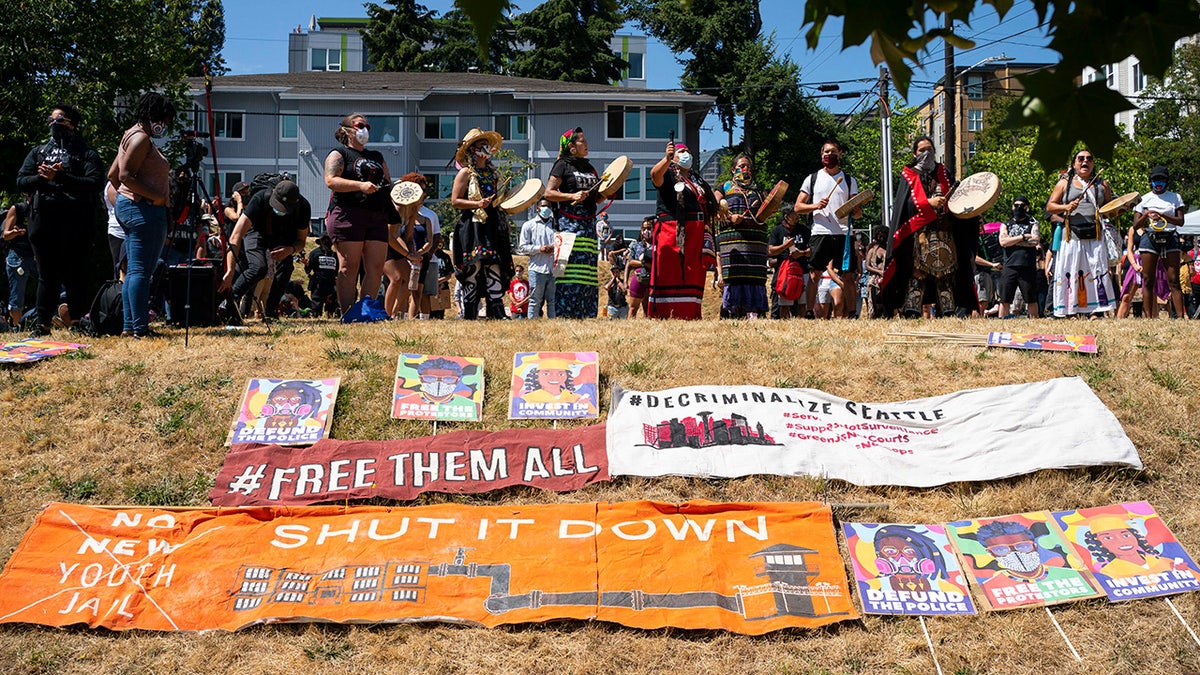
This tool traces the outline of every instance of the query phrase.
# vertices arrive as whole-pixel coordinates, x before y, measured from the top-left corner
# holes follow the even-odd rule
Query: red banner
[[[322,440],[305,449],[270,445],[237,445],[228,453],[210,496],[212,503],[219,506],[296,505],[377,497],[409,501],[423,492],[477,493],[520,484],[560,492],[579,489],[585,485],[609,479],[604,424],[588,427],[558,430],[542,429],[516,429],[497,432],[461,431],[414,439],[382,441],[360,441]]]
[[[407,508],[323,506],[176,509],[99,507],[54,503],[39,515],[0,575],[0,623],[20,622],[56,626],[79,624],[121,630],[232,630],[253,624],[287,622],[398,622],[443,621],[489,626],[566,619],[609,621],[640,628],[722,629],[754,635],[789,627],[816,627],[856,617],[827,506],[817,503],[663,503],[643,501],[479,507],[445,504]]]

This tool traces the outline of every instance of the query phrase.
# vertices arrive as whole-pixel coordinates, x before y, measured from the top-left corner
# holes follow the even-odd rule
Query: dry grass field
[[[956,347],[884,345],[888,331],[917,329],[981,334],[1002,325],[997,321],[943,319],[931,322],[700,321],[402,322],[350,326],[300,319],[238,331],[195,329],[186,348],[181,330],[165,328],[166,338],[146,341],[97,338],[88,352],[0,370],[0,559],[6,561],[44,503],[55,500],[94,504],[204,505],[225,451],[224,437],[247,377],[342,377],[332,433],[336,439],[382,439],[427,435],[430,425],[389,419],[390,386],[399,352],[483,355],[489,388],[482,429],[507,426],[505,388],[515,350],[597,350],[601,356],[601,384],[651,390],[693,384],[753,384],[818,388],[836,395],[866,401],[891,401],[943,394],[962,389],[1080,375],[1115,413],[1141,454],[1145,471],[1098,469],[1051,471],[990,483],[953,484],[933,489],[867,488],[810,478],[761,476],[732,480],[622,478],[565,495],[518,488],[454,500],[479,504],[689,499],[887,503],[887,508],[834,511],[838,519],[924,523],[1041,509],[1065,509],[1144,499],[1154,504],[1187,549],[1200,555],[1200,433],[1196,360],[1200,321],[1007,321],[1006,329],[1097,333],[1103,353],[1093,357]],[[873,616],[823,629],[748,637],[713,631],[639,631],[602,623],[566,622],[487,629],[433,624],[382,626],[300,625],[256,627],[234,633],[154,633],[0,625],[0,663],[5,673],[573,673],[929,673],[935,669],[918,619]],[[926,621],[946,673],[1179,673],[1200,671],[1200,651],[1163,599],[1110,604],[1103,599],[1056,606],[1052,611],[1084,659],[1076,662],[1041,608]],[[1175,604],[1189,623],[1200,628],[1200,594],[1176,595]],[[1053,452],[1054,437],[1028,452]],[[448,497],[430,494],[419,503],[444,502]],[[705,316],[716,315],[711,297]]]

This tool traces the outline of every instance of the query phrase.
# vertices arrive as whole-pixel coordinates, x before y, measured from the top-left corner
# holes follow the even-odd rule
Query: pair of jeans
[[[10,249],[7,254],[6,269],[9,288],[9,295],[7,305],[8,311],[24,312],[28,281],[38,273],[35,258],[31,250],[22,251],[17,249]]]
[[[545,301],[547,318],[555,318],[555,301],[556,281],[552,271],[543,273],[530,269],[528,273],[528,282],[530,286],[530,294],[526,316],[531,319],[541,317],[541,305]]]
[[[122,291],[123,315],[123,331],[139,335],[149,334],[149,306],[152,278],[163,251],[168,225],[168,215],[166,206],[154,206],[144,199],[135,201],[123,195],[118,195],[114,211],[126,234],[126,275]]]
[[[269,260],[269,250],[276,246],[269,243],[266,237],[256,230],[250,229],[241,242],[246,266],[241,268],[232,285],[233,296],[238,299],[253,295],[259,282],[266,277],[271,267]],[[271,318],[277,318],[280,299],[285,291],[294,269],[293,258],[289,255],[281,260],[275,261],[272,282],[265,301],[264,315]]]

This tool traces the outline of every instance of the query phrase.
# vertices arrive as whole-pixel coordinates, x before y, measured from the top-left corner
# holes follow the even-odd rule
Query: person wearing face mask
[[[83,116],[74,106],[63,103],[53,107],[48,120],[50,139],[29,152],[17,174],[17,189],[31,195],[27,226],[28,239],[37,263],[37,321],[33,331],[35,337],[48,335],[54,318],[59,317],[67,327],[86,312],[91,301],[87,278],[96,204],[95,196],[104,184],[104,167],[96,152],[76,133]],[[59,307],[59,291],[65,284],[68,302],[65,307]]]
[[[756,215],[765,198],[754,180],[752,158],[742,153],[735,158],[731,170],[731,179],[713,194],[721,205],[718,217],[719,277],[723,283],[722,318],[756,318],[768,315],[769,305],[766,290],[768,242],[768,231],[765,224],[758,221]]]
[[[556,295],[556,317],[561,318],[593,318],[597,316],[599,288],[598,279],[598,252],[596,210],[597,201],[604,198],[594,188],[599,182],[599,174],[587,158],[589,152],[587,139],[581,127],[574,127],[560,137],[560,153],[551,170],[544,196],[548,200],[557,204],[557,231],[574,233],[576,237],[569,256],[565,272],[557,284]]]
[[[527,311],[527,318],[533,319],[541,316],[543,302],[545,306],[547,318],[555,318],[556,279],[553,274],[554,260],[554,232],[552,220],[553,214],[550,201],[544,197],[539,201],[535,217],[522,224],[516,253],[528,256],[528,282],[530,289]]]
[[[649,289],[651,245],[655,217],[648,216],[643,219],[637,239],[628,245],[627,258],[624,270],[624,282],[628,291],[629,313],[629,318],[636,318],[641,310],[645,307]]]
[[[855,178],[844,175],[840,163],[843,153],[840,143],[831,139],[823,143],[821,149],[821,161],[823,168],[805,179],[793,207],[795,212],[812,218],[810,246],[812,251],[809,279],[806,290],[807,307],[814,307],[820,278],[831,260],[837,273],[844,274],[850,270],[844,264],[846,256],[848,226],[837,217],[836,210],[859,191]],[[844,299],[834,310],[835,316],[842,317],[849,316]],[[855,218],[861,217],[863,211],[858,206],[851,215]]]
[[[493,201],[500,186],[500,175],[490,158],[500,149],[503,139],[499,133],[475,128],[467,132],[457,149],[455,159],[461,167],[453,182],[451,200],[453,207],[459,210],[459,219],[455,226],[452,247],[456,278],[462,291],[464,319],[473,320],[477,318],[481,302],[485,303],[487,319],[503,319],[507,317],[503,297],[514,275],[509,224],[506,216]]]
[[[126,273],[122,288],[123,316],[123,337],[143,337],[151,335],[149,327],[149,309],[151,278],[162,253],[168,227],[169,163],[152,139],[164,137],[168,125],[175,117],[174,105],[158,92],[147,92],[141,96],[134,108],[135,124],[126,131],[119,146],[117,156],[109,170],[108,177],[118,190],[114,211],[126,234],[125,245]]]
[[[657,217],[652,235],[652,259],[647,314],[651,318],[700,319],[706,272],[705,258],[715,262],[716,252],[711,222],[719,204],[712,189],[701,176],[692,172],[694,157],[686,145],[669,142],[664,155],[651,169],[651,178],[657,193]],[[720,269],[718,265],[715,282],[720,282]]]
[[[1040,239],[1040,226],[1029,211],[1030,203],[1026,197],[1018,196],[1013,201],[1011,218],[1000,226],[999,240],[1004,256],[1000,282],[1000,302],[999,317],[1009,317],[1011,304],[1019,287],[1027,306],[1030,318],[1038,318],[1036,252]]]
[[[1177,316],[1182,318],[1185,314],[1179,271],[1182,259],[1183,248],[1176,228],[1183,224],[1184,201],[1177,193],[1167,190],[1169,176],[1165,166],[1155,166],[1149,173],[1151,192],[1144,195],[1135,207],[1134,227],[1145,226],[1145,231],[1137,244],[1141,267],[1145,270],[1156,270],[1161,259],[1165,263],[1167,284],[1170,290],[1170,299]],[[1154,294],[1143,289],[1143,317],[1154,318],[1158,316],[1158,304]]]
[[[376,295],[383,277],[383,266],[387,257],[389,225],[397,216],[385,187],[391,184],[390,172],[381,152],[365,148],[370,139],[370,123],[364,114],[352,113],[342,119],[334,133],[335,138],[341,145],[330,152],[325,161],[325,184],[332,192],[329,210],[326,217],[326,231],[332,239],[339,262],[337,285],[339,302],[343,315],[359,298]],[[358,286],[360,266],[363,272],[361,290]]]
[[[225,273],[220,286],[221,292],[231,288],[236,300],[253,291],[268,272],[268,259],[274,261],[274,272],[264,307],[264,321],[278,319],[279,302],[292,275],[294,254],[304,251],[311,215],[311,205],[301,194],[296,184],[289,180],[282,180],[272,189],[262,189],[251,196],[230,236],[226,254]],[[239,251],[244,249],[245,268],[235,277],[234,265]]]
[[[1077,152],[1067,173],[1056,183],[1046,207],[1047,212],[1063,216],[1066,221],[1059,250],[1055,255],[1051,297],[1051,309],[1054,316],[1088,315],[1095,319],[1116,308],[1117,298],[1108,265],[1108,255],[1097,210],[1113,198],[1108,181],[1097,178],[1093,154],[1085,148]]]

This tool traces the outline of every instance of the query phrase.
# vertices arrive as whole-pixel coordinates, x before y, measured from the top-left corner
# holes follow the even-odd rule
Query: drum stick
[[[830,199],[842,182],[843,178],[842,176],[839,176],[836,181],[834,186],[829,193],[825,199],[827,200]]]

